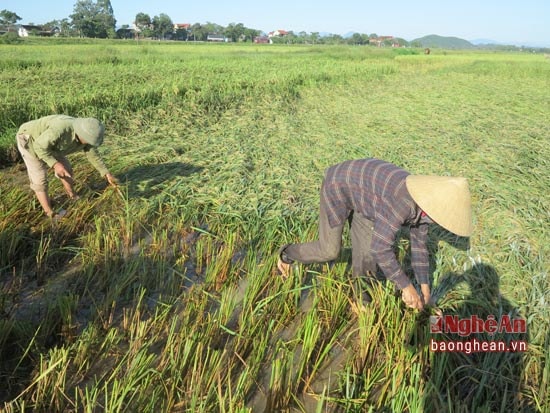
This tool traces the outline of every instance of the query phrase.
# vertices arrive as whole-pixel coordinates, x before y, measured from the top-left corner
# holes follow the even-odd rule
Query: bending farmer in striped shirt
[[[283,275],[288,276],[292,263],[299,262],[305,264],[325,262],[336,259],[340,253],[344,223],[349,220],[352,245],[352,270],[355,278],[375,273],[377,264],[386,278],[394,283],[402,292],[402,298],[407,307],[421,309],[430,300],[429,273],[429,262],[427,246],[428,224],[436,223],[458,236],[470,236],[472,232],[470,192],[465,178],[437,176],[413,175],[391,163],[376,159],[349,160],[328,168],[322,184],[320,198],[319,239],[313,242],[284,245],[279,251],[278,267]],[[421,288],[421,297],[398,262],[393,249],[397,233],[403,225],[410,228],[411,261],[416,280]]]

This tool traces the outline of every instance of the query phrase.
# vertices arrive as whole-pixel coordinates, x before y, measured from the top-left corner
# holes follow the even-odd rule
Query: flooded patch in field
[[[318,304],[314,287],[306,282],[300,294],[299,304],[294,317],[279,331],[271,337],[268,352],[273,355],[264,364],[258,375],[258,386],[250,396],[247,406],[255,412],[286,411],[292,412],[317,411],[322,405],[322,411],[333,412],[342,411],[337,403],[332,403],[329,399],[340,397],[341,384],[343,375],[352,355],[352,348],[357,335],[352,331],[357,328],[356,322],[350,324],[339,336],[334,345],[330,346],[328,353],[324,355],[323,360],[310,374],[303,376],[304,354],[304,342],[293,344],[300,335],[300,331],[304,328],[305,320]],[[274,380],[279,380],[276,364],[280,362],[287,367],[284,374],[289,380],[288,385],[299,388],[299,392],[282,404],[280,400],[284,400],[285,388],[274,386]],[[287,350],[288,345],[293,350]]]

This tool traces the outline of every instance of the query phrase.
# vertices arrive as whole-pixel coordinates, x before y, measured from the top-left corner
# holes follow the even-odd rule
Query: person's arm
[[[98,151],[96,147],[87,146],[84,150],[86,154],[88,160],[92,165],[100,174],[103,177],[105,177],[110,185],[114,186],[118,185],[118,180],[111,174],[100,156]]]
[[[371,245],[373,257],[383,272],[386,278],[394,283],[398,289],[402,291],[402,301],[410,308],[423,309],[423,301],[405,273],[399,263],[393,250],[393,245],[400,226],[386,217],[378,216],[375,222],[372,244]]]
[[[410,280],[401,267],[396,257],[393,247],[399,227],[384,217],[377,216],[374,223],[373,237],[371,246],[373,257],[376,262],[381,269],[387,279],[393,282],[398,289],[402,290],[410,284]]]
[[[410,229],[411,249],[411,264],[417,281],[420,286],[424,300],[424,304],[428,304],[431,298],[429,280],[429,257],[427,245],[428,237],[428,231],[429,227],[426,223]]]
[[[114,177],[110,172],[106,174],[105,177],[110,185],[113,186],[117,186],[119,183],[118,179],[115,177]]]
[[[53,167],[58,161],[54,155],[54,147],[58,142],[60,138],[61,138],[59,134],[52,130],[48,129],[34,140],[33,144],[33,148],[35,153],[38,158],[46,163],[49,167]]]
[[[97,149],[97,148],[87,145],[86,144],[84,151],[88,160],[93,167],[99,172],[101,177],[105,177],[109,173],[108,169],[101,158]]]
[[[72,176],[63,163],[59,162],[55,156],[54,148],[59,145],[62,138],[61,134],[52,129],[48,129],[37,138],[33,143],[33,148],[37,157],[46,163],[49,167],[53,168],[56,176],[61,179],[67,179],[71,180]]]
[[[429,258],[427,246],[428,234],[428,224],[423,224],[410,228],[411,254],[411,263],[416,279],[420,285],[429,283]]]

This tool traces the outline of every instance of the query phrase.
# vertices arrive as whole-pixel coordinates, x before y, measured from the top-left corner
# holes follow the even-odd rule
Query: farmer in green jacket
[[[31,188],[35,193],[44,211],[48,217],[54,217],[56,214],[52,208],[48,192],[47,170],[53,167],[55,176],[60,179],[65,190],[71,199],[77,199],[78,195],[74,191],[73,173],[71,165],[65,156],[76,152],[83,151],[94,168],[113,186],[117,184],[117,180],[108,170],[96,149],[102,144],[105,130],[104,125],[95,118],[75,118],[64,115],[51,115],[21,124],[17,134],[17,146],[27,168]],[[59,214],[64,215],[64,211]]]

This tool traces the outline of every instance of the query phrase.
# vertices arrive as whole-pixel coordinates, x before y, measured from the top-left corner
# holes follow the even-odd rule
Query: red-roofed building
[[[179,30],[183,29],[188,30],[191,26],[191,24],[187,23],[181,24],[175,23],[174,26],[174,30]]]
[[[256,36],[253,41],[258,44],[268,44],[272,42],[269,37],[265,36]]]
[[[285,30],[280,29],[269,33],[268,36],[269,37],[283,37],[290,33],[289,32]]]

